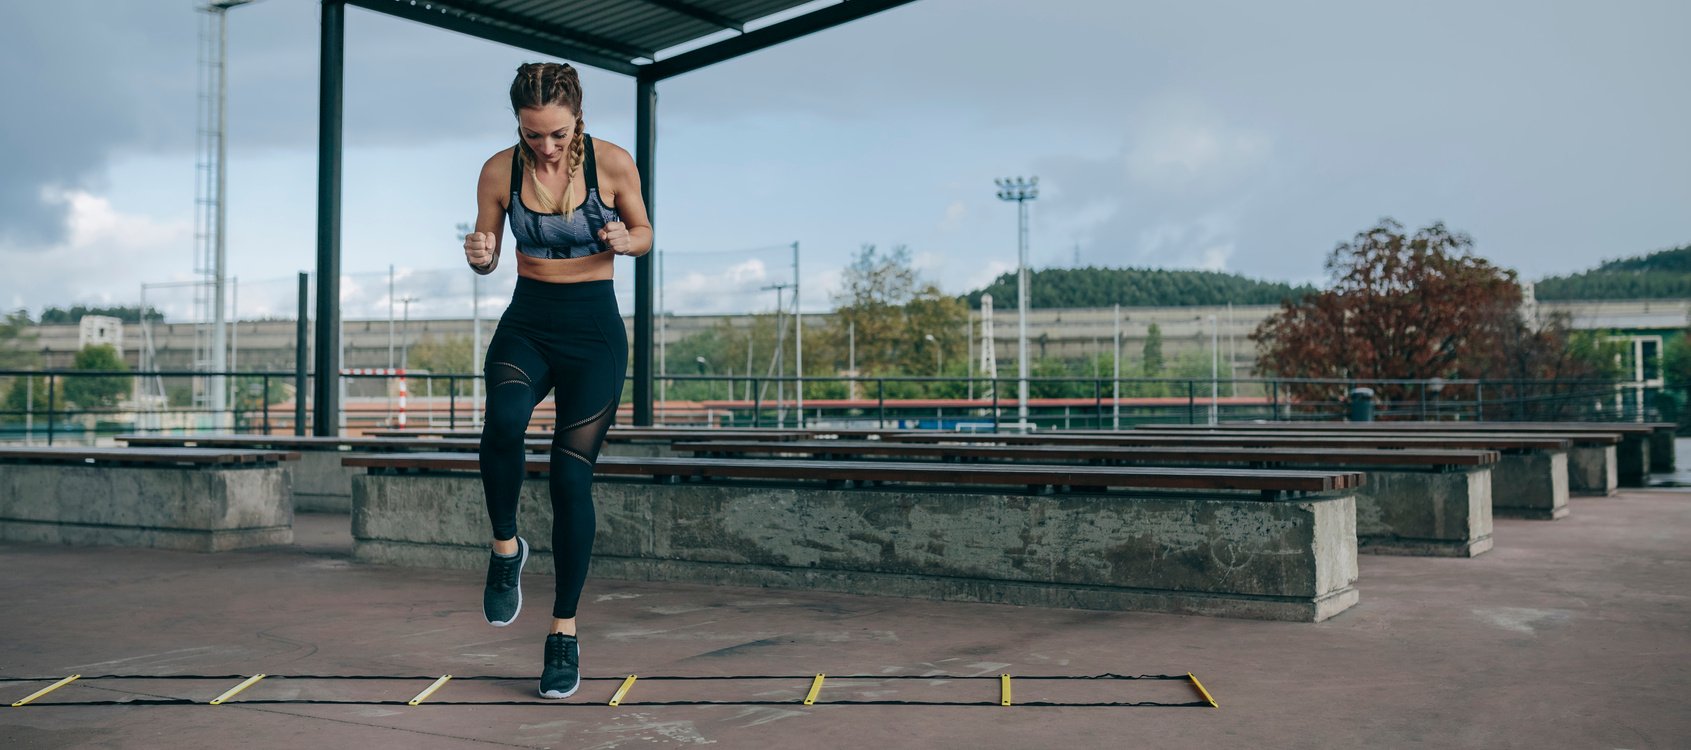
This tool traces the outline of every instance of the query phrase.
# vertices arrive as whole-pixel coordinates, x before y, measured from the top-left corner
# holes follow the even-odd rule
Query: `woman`
[[[517,533],[516,514],[525,471],[524,436],[533,408],[552,390],[556,414],[550,457],[550,491],[553,510],[552,549],[556,565],[556,591],[539,690],[542,697],[562,699],[573,694],[580,685],[576,611],[589,564],[596,523],[591,488],[594,462],[620,400],[627,358],[627,340],[612,288],[613,255],[641,256],[651,248],[652,235],[634,162],[626,150],[585,134],[578,73],[569,64],[535,63],[521,65],[509,93],[518,124],[519,143],[488,158],[479,175],[476,230],[464,238],[465,259],[478,274],[492,273],[501,258],[503,225],[508,218],[516,244],[518,280],[512,302],[500,321],[486,353],[487,407],[480,447],[480,465],[493,533],[492,550],[484,596],[484,614],[495,627],[511,624],[521,609],[520,575],[530,548]]]

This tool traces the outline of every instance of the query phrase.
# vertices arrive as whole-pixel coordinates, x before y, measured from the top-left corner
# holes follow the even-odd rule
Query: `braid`
[[[549,193],[540,183],[535,169],[538,160],[519,132],[519,151],[521,167],[535,176],[535,190],[543,209],[554,212],[567,212],[573,209],[573,177],[584,161],[584,119],[582,113],[582,91],[577,71],[569,64],[549,63],[526,63],[518,67],[517,75],[510,88],[512,108],[514,114],[525,108],[536,108],[552,105],[562,106],[576,113],[576,125],[569,151],[565,190],[560,201],[554,201]]]
[[[578,113],[576,118],[575,129],[570,148],[566,185],[562,198],[563,208],[567,219],[574,206],[573,193],[574,176],[582,167],[584,160],[584,130],[585,126],[583,117]]]

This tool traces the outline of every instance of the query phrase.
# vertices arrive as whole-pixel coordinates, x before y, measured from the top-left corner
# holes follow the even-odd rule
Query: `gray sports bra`
[[[519,154],[520,145],[514,148],[511,172],[511,193],[508,209],[509,223],[520,254],[543,259],[582,258],[610,249],[597,239],[597,235],[607,222],[620,221],[620,217],[615,210],[605,205],[599,194],[592,137],[583,134],[584,158],[583,167],[588,195],[580,207],[566,218],[563,213],[543,213],[530,210],[521,200],[522,172]]]

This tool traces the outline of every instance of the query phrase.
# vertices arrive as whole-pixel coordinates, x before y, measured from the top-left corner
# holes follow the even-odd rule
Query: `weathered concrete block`
[[[599,481],[594,489],[598,524],[592,575],[604,577],[814,588],[952,600],[1171,612],[1300,621],[1323,620],[1357,602],[1355,496],[1342,494],[1284,501],[1190,493],[1017,495],[909,490],[836,490],[770,485]],[[353,479],[355,555],[361,560],[406,565],[485,569],[489,534],[480,482],[474,474],[364,475]],[[545,479],[530,479],[522,494],[519,523],[543,570],[550,569],[550,510]]]
[[[1617,445],[1575,445],[1570,449],[1568,461],[1569,489],[1571,494],[1589,496],[1612,496],[1618,492],[1618,474]]]
[[[1670,427],[1660,427],[1652,431],[1649,438],[1651,470],[1658,473],[1676,471],[1677,461],[1675,441],[1676,437],[1675,430]]]
[[[1476,556],[1492,548],[1492,474],[1489,466],[1463,471],[1370,471],[1356,499],[1358,550],[1365,553],[1469,557]]]
[[[1617,447],[1618,478],[1620,486],[1633,487],[1647,487],[1651,466],[1652,453],[1649,436],[1645,434],[1623,434],[1621,442]]]
[[[0,464],[0,539],[50,543],[140,546],[208,552],[291,542],[293,509],[288,477],[281,466],[202,467],[159,467],[58,464]]]
[[[1539,519],[1558,519],[1568,515],[1568,453],[1564,451],[1534,451],[1526,453],[1504,453],[1492,473],[1492,506],[1494,516],[1517,517]]]
[[[649,458],[649,457],[673,457],[679,455],[671,449],[672,441],[666,440],[607,440],[601,448],[601,455]]]
[[[290,474],[296,511],[347,513],[351,511],[351,479],[363,470],[343,466],[340,461],[347,453],[337,450],[301,450],[299,460],[285,463],[283,468]]]

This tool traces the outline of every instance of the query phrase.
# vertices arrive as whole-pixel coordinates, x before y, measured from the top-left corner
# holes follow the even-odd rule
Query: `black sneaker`
[[[521,537],[517,537],[518,553],[514,556],[506,557],[490,553],[490,560],[484,592],[484,614],[488,622],[497,627],[504,627],[514,621],[520,612],[522,601],[520,582],[520,575],[529,552],[529,547]]]
[[[540,681],[539,694],[542,698],[563,699],[573,695],[580,686],[579,648],[576,636],[553,632],[547,637],[544,656],[543,671]]]

